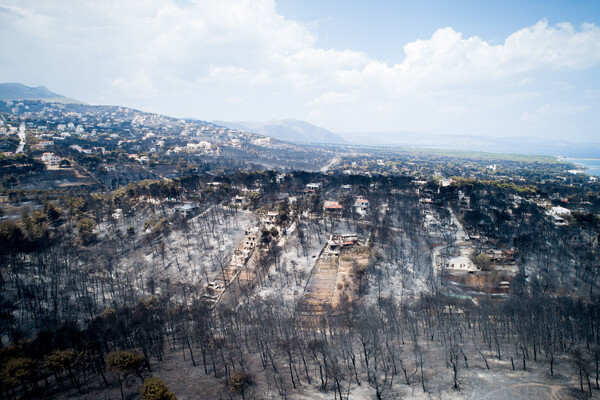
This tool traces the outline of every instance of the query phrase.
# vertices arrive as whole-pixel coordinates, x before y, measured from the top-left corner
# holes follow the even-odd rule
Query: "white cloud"
[[[13,56],[0,61],[0,76],[35,84],[46,84],[54,90],[89,101],[121,103],[172,113],[226,119],[264,119],[289,115],[306,116],[335,129],[348,129],[380,123],[383,129],[400,125],[417,130],[442,128],[447,120],[458,121],[454,127],[469,126],[468,117],[482,125],[485,120],[474,118],[475,113],[494,108],[505,110],[512,105],[547,95],[539,87],[544,84],[538,73],[578,71],[600,65],[600,28],[592,23],[575,28],[567,22],[552,26],[546,20],[512,33],[502,44],[493,44],[477,36],[465,38],[451,27],[439,29],[428,39],[417,40],[404,46],[405,58],[400,64],[390,64],[370,58],[367,54],[347,49],[324,49],[316,47],[316,37],[308,27],[277,14],[275,0],[143,0],[132,2],[117,0],[59,0],[50,2],[30,0],[0,0],[0,46]],[[241,103],[230,99],[253,99]],[[519,111],[514,117],[517,121],[523,112]],[[226,101],[231,107],[221,108]]]
[[[450,28],[437,29],[431,39],[415,41],[404,46],[406,57],[402,63],[390,66],[373,60],[361,69],[355,69],[342,74],[340,82],[345,85],[369,85],[378,84],[389,89],[390,94],[403,94],[426,90],[435,90],[494,83],[507,78],[520,77],[517,82],[534,79],[530,77],[523,78],[522,74],[542,69],[556,70],[569,69],[581,70],[600,64],[600,29],[592,24],[584,24],[580,31],[576,31],[569,23],[563,23],[551,28],[546,21],[541,21],[534,25],[520,30],[509,36],[503,44],[492,45],[476,36],[464,39],[461,34]]]

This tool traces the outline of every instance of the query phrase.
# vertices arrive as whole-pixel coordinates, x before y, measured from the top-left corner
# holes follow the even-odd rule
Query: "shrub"
[[[168,390],[168,388],[162,380],[155,377],[145,379],[140,389],[140,393],[143,400],[176,400],[176,396]]]
[[[230,380],[229,384],[231,391],[236,393],[240,393],[244,391],[246,387],[252,384],[252,379],[251,375],[240,370],[236,370],[233,374]]]

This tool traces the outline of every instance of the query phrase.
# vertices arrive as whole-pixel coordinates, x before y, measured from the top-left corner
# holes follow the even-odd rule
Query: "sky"
[[[450,1],[261,0],[0,0],[0,81],[45,86],[55,92],[93,104],[115,104],[178,117],[191,117],[205,120],[260,121],[288,118],[302,119],[336,132],[392,132],[399,131],[492,136],[530,136],[600,144],[600,1]]]

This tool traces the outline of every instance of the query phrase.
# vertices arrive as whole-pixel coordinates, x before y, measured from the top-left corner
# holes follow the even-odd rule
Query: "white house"
[[[255,247],[258,241],[260,234],[258,226],[250,229],[245,232],[245,236],[242,242],[243,244],[243,248],[247,249],[251,249]]]
[[[179,206],[175,210],[175,212],[179,215],[185,218],[187,218],[195,215],[198,211],[198,206],[194,204],[188,204],[190,203]]]
[[[57,156],[53,153],[47,152],[42,154],[42,161],[46,164],[50,166],[54,166],[59,164],[61,158]]]
[[[550,213],[552,216],[559,217],[570,216],[571,212],[569,209],[559,206],[555,206],[557,207],[553,207],[550,209]]]
[[[441,179],[439,182],[440,186],[444,187],[448,187],[449,186],[456,181],[450,178],[451,179]]]
[[[370,207],[370,202],[362,196],[357,196],[357,197],[355,201],[354,206],[357,212],[362,213],[364,213],[368,211]]]
[[[451,259],[450,259],[446,265],[446,269],[452,270],[472,272],[479,270],[479,268],[473,264],[473,262],[467,257],[456,257]]]

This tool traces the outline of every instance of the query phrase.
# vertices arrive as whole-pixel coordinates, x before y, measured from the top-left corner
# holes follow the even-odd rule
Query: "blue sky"
[[[411,1],[389,0],[372,2],[360,1],[279,0],[277,4],[277,10],[286,17],[312,24],[318,36],[317,45],[324,48],[346,48],[366,52],[374,58],[393,63],[401,62],[404,56],[402,49],[403,44],[428,37],[439,28],[450,26],[467,36],[479,36],[493,43],[499,43],[512,33],[543,19],[548,19],[550,23],[569,22],[576,26],[586,22],[600,22],[600,1],[529,1],[517,0],[495,1],[467,1],[463,0],[445,1],[433,0]]]
[[[47,86],[54,91],[92,103],[124,105],[175,116],[228,120],[304,119],[336,132],[370,132],[415,131],[448,134],[507,136],[532,136],[600,143],[600,1],[432,1],[406,2],[402,1],[230,0],[59,0],[51,2],[39,0],[0,0],[0,45],[5,55],[0,60],[0,80]]]

